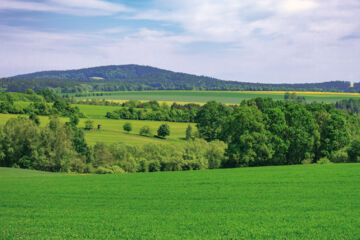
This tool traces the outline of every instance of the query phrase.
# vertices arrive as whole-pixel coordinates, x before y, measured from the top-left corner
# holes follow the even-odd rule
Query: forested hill
[[[341,81],[336,81],[320,83],[296,84],[269,84],[229,81],[225,81],[213,78],[169,71],[148,66],[132,65],[111,66],[106,66],[63,71],[47,71],[28,74],[5,78],[0,79],[2,89],[8,91],[24,91],[29,88],[36,90],[47,88],[53,88],[60,92],[110,91],[158,90],[237,90],[260,91],[288,91],[292,90],[303,91],[326,91],[349,92],[360,92],[360,85],[358,82],[352,89],[349,82]]]

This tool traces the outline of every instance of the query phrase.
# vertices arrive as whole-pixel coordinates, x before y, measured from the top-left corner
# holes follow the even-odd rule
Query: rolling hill
[[[292,90],[301,91],[325,91],[348,92],[359,92],[360,88],[359,82],[351,89],[350,82],[342,81],[335,81],[319,83],[289,84],[270,84],[230,81],[226,81],[204,76],[199,76],[190,74],[174,72],[148,66],[132,65],[113,65],[98,67],[61,71],[46,71],[14,76],[0,79],[2,89],[6,91],[24,91],[29,88],[36,90],[48,88],[57,89],[58,92],[62,92],[107,91],[162,90],[236,90],[259,91],[288,91]]]

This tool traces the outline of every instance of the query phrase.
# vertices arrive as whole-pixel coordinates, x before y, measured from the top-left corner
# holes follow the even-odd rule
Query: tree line
[[[174,103],[170,106],[165,103],[161,105],[156,101],[141,102],[133,101],[129,101],[122,104],[122,107],[112,112],[108,112],[104,117],[111,119],[120,119],[143,120],[161,121],[178,122],[195,122],[196,115],[201,106],[197,104],[186,104],[182,105]]]
[[[223,141],[227,144],[226,155],[228,159],[226,166],[230,167],[249,166],[282,165],[308,163],[315,163],[320,161],[340,161],[336,158],[340,156],[347,161],[358,161],[358,159],[349,155],[349,147],[358,141],[360,128],[358,116],[352,114],[348,114],[335,109],[331,104],[314,103],[305,105],[297,102],[281,101],[275,101],[269,98],[257,98],[250,100],[245,100],[238,106],[228,106],[213,101],[206,104],[199,110],[196,120],[200,136],[208,141],[219,140]]]

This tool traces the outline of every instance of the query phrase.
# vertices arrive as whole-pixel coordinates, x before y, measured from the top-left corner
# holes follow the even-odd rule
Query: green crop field
[[[126,92],[103,92],[103,96],[78,97],[77,99],[96,99],[119,100],[154,100],[172,102],[186,102],[203,103],[211,100],[231,104],[239,104],[242,100],[260,97],[269,97],[278,100],[284,99],[284,92],[245,92],[223,91],[130,91]],[[334,102],[345,99],[353,98],[360,99],[360,93],[331,93],[309,92],[297,92],[297,96],[304,96],[307,102],[311,102],[315,101],[322,102]]]
[[[360,239],[360,164],[330,164],[328,165],[314,165],[269,167],[178,172],[142,173],[118,175],[76,175],[56,173],[47,173],[28,170],[0,168],[0,239],[181,239]]]
[[[120,108],[120,106],[107,106],[95,105],[77,104],[72,104],[72,106],[76,106],[81,110],[79,111],[83,113],[88,117],[94,119],[106,119],[105,116],[107,112],[112,112]]]
[[[85,131],[85,137],[87,141],[90,145],[94,145],[97,142],[103,142],[107,144],[118,143],[125,143],[135,145],[139,145],[147,143],[177,143],[182,142],[185,137],[185,133],[188,123],[180,123],[166,122],[170,127],[170,136],[167,137],[167,139],[161,139],[153,137],[148,137],[140,136],[139,133],[140,128],[146,125],[149,126],[153,134],[155,134],[159,126],[165,122],[153,121],[129,120],[95,119],[88,118],[90,119],[80,119],[79,127],[85,127],[85,121],[90,120],[94,121],[94,126],[101,125],[101,130],[96,130],[92,132],[88,131]],[[0,125],[4,125],[9,118],[15,118],[21,115],[5,114],[0,114]],[[131,123],[133,129],[131,133],[126,133],[123,129],[123,124],[127,122]],[[43,116],[39,116],[40,120],[42,126],[45,126],[49,121],[48,117]],[[92,106],[96,109],[100,109],[104,106]],[[64,123],[69,120],[66,118],[61,118]],[[189,125],[195,126],[193,123]],[[85,112],[86,115],[90,112]]]

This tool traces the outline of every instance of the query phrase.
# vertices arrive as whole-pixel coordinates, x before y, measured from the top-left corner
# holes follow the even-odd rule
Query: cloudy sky
[[[317,82],[335,80],[360,81],[360,0],[169,0],[4,0],[0,0],[0,77],[43,70],[70,69],[103,65],[132,64],[150,65],[171,70],[210,76],[228,80],[275,83]]]

